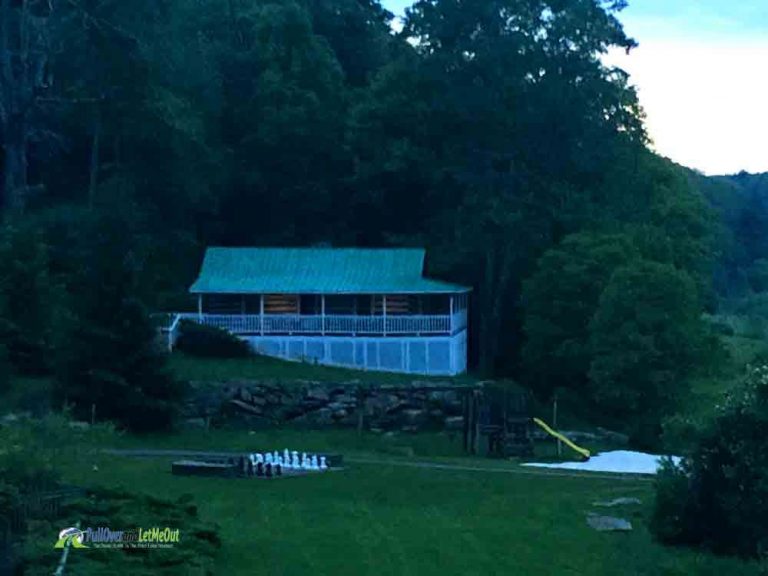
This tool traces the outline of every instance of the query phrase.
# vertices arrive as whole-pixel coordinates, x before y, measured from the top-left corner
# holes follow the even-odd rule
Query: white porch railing
[[[366,316],[348,315],[277,315],[273,314],[235,315],[186,313],[178,314],[179,318],[223,329],[235,334],[344,334],[363,335],[367,334],[386,335],[419,334],[450,334],[466,327],[466,312],[458,312],[453,314],[453,326],[451,315]]]

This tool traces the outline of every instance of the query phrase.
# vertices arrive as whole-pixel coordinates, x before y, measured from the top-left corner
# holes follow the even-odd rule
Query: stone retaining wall
[[[210,424],[240,423],[253,427],[262,427],[286,424],[305,425],[314,427],[341,426],[353,427],[359,424],[360,406],[363,411],[363,425],[367,429],[414,431],[425,429],[439,430],[444,429],[461,430],[463,426],[462,407],[462,390],[440,388],[451,387],[450,382],[414,381],[397,388],[390,387],[362,388],[358,382],[324,383],[309,381],[278,382],[274,381],[229,381],[207,382],[190,382],[191,394],[185,406],[183,415],[186,425],[204,427]]]

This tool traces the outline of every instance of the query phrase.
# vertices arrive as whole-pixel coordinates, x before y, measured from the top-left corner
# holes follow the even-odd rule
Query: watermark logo
[[[169,527],[134,528],[122,530],[115,530],[108,527],[90,527],[82,529],[74,527],[66,528],[59,533],[59,537],[54,548],[63,548],[69,546],[74,548],[170,548],[180,542],[180,530]]]
[[[60,531],[57,541],[54,548],[60,549],[69,546],[76,548],[88,548],[88,546],[84,543],[85,535],[83,531],[76,527],[69,527]]]

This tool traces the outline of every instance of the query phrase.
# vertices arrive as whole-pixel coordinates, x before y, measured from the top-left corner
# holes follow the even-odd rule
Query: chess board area
[[[284,449],[283,451],[259,452],[235,454],[226,456],[218,455],[201,456],[174,461],[171,467],[172,474],[177,475],[264,479],[273,479],[312,475],[340,469],[341,455],[314,454],[295,450]]]

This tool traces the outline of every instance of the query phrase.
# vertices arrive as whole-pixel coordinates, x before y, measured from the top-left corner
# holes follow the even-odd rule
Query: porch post
[[[383,300],[382,302],[383,318],[383,335],[386,336],[387,334],[387,297],[388,296],[384,295],[382,296]]]
[[[259,312],[259,317],[260,335],[263,336],[264,334],[264,295],[260,293]]]
[[[325,295],[321,293],[321,335],[325,335]]]
[[[454,332],[454,296],[450,294],[449,300],[450,298],[450,307],[449,305],[450,313],[450,330],[451,336]]]
[[[198,318],[199,322],[202,322],[202,294],[198,294]]]

